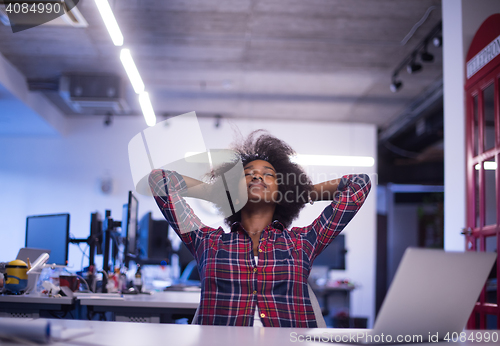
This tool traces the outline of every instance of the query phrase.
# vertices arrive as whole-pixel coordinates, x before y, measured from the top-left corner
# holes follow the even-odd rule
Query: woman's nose
[[[257,174],[253,173],[255,174],[252,174],[252,180],[257,179],[255,180],[260,179],[261,181],[263,180],[262,176],[259,175],[258,177]]]

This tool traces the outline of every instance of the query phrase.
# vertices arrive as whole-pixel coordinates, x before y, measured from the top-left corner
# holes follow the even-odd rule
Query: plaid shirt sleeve
[[[367,197],[371,188],[371,182],[369,176],[365,174],[359,174],[355,175],[347,175],[343,176],[335,194],[334,199],[331,204],[327,206],[318,218],[314,220],[311,225],[301,228],[294,228],[294,231],[300,235],[303,239],[303,248],[308,257],[310,264],[321,253],[346,226],[360,209]]]
[[[193,252],[194,248],[194,243],[196,236],[193,232],[205,227],[182,196],[187,190],[187,186],[182,176],[176,172],[158,169],[151,171],[149,178],[149,184],[155,200],[165,218],[175,231],[181,238],[188,248]]]

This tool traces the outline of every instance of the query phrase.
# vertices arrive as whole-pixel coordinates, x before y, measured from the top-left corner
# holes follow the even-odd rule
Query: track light
[[[407,72],[410,74],[416,73],[422,69],[422,65],[421,64],[416,62],[413,58],[407,66]]]
[[[401,89],[402,85],[403,85],[402,82],[394,79],[393,80],[390,86],[390,90],[394,93],[400,90],[398,89]]]
[[[427,62],[432,62],[434,60],[434,56],[431,54],[425,51],[421,53],[420,57],[422,61]]]
[[[441,47],[442,45],[442,36],[440,35],[435,37],[434,37],[432,41],[434,46],[437,47]]]
[[[401,71],[406,67],[406,69],[409,74],[413,74],[423,69],[421,62],[429,63],[434,61],[434,55],[428,52],[428,46],[431,41],[434,46],[439,47],[442,45],[442,24],[440,21],[424,38],[399,64],[394,70],[391,79],[390,89],[392,92],[396,92],[401,89],[403,85],[402,81],[397,79]],[[420,62],[416,62],[418,57]]]
[[[420,54],[420,59],[424,62],[432,62],[434,59],[434,55],[429,53],[427,49],[427,44],[426,44],[423,49],[421,53]]]

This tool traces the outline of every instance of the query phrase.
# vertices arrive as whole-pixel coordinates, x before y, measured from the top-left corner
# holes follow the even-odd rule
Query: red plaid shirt
[[[149,177],[149,183],[156,201],[164,216],[197,260],[201,281],[201,299],[197,323],[207,325],[252,326],[256,307],[258,307],[263,325],[267,327],[300,327],[309,328],[318,327],[308,293],[307,280],[314,260],[321,252],[344,228],[360,208],[370,191],[371,184],[368,175],[352,175],[344,176],[340,184],[334,201],[324,209],[320,216],[307,227],[294,227],[290,230],[284,228],[280,222],[276,221],[266,227],[260,238],[258,264],[255,263],[251,239],[239,223],[232,224],[231,233],[225,233],[221,226],[217,229],[204,226],[180,194],[187,188],[183,178],[178,173],[162,170],[154,170]]]

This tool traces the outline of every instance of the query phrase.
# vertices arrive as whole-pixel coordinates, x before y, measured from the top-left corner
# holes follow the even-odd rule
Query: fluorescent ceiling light
[[[346,156],[324,155],[308,155],[298,154],[291,158],[292,162],[302,165],[319,166],[334,166],[341,167],[339,166],[360,167],[373,167],[375,163],[375,159],[371,157],[361,156]]]
[[[95,2],[107,29],[110,35],[115,46],[122,46],[124,39],[110,6],[107,0],[95,0]]]
[[[375,163],[375,159],[371,157],[359,156],[344,156],[322,155],[304,155],[298,154],[298,155],[291,157],[291,161],[301,165],[322,166],[334,166],[341,167],[339,166],[358,167],[373,167]],[[201,153],[195,152],[186,152],[185,157],[186,158],[193,156]]]
[[[484,164],[484,169],[487,170],[496,170],[497,168],[497,163],[494,161],[485,161]],[[480,164],[476,164],[475,166],[475,170],[479,170],[480,168]]]
[[[156,123],[156,116],[153,108],[150,101],[149,94],[146,92],[144,92],[139,95],[139,102],[145,119],[148,126],[154,126]]]
[[[120,55],[120,59],[132,84],[134,90],[137,94],[141,94],[145,90],[145,86],[139,73],[132,57],[129,49],[122,49]]]

